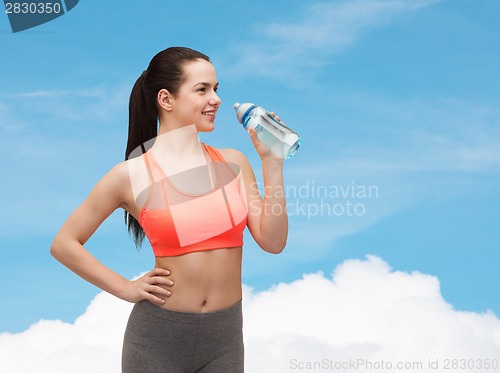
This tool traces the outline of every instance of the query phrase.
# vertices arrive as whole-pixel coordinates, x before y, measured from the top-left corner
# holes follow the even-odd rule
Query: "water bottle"
[[[282,122],[277,120],[267,111],[263,108],[250,103],[242,103],[236,102],[233,107],[236,111],[236,115],[239,122],[243,125],[244,129],[248,131],[250,128],[254,128],[259,139],[267,145],[276,156],[287,159],[294,155],[301,143],[301,139],[298,134],[288,127]]]

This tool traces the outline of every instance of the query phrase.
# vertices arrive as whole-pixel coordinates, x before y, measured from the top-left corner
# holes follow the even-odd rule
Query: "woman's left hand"
[[[265,159],[270,160],[274,160],[283,161],[284,158],[278,156],[273,153],[269,147],[258,138],[255,129],[251,128],[248,132],[249,132],[251,140],[259,155],[264,162]],[[280,117],[273,112],[269,112],[276,120],[280,121]]]

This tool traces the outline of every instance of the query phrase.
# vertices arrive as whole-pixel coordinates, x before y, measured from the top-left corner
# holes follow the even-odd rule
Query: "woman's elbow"
[[[52,257],[57,257],[59,247],[59,242],[56,236],[53,241],[50,247],[49,251]]]
[[[268,244],[260,245],[261,248],[265,251],[272,254],[280,254],[285,249],[286,245],[286,241],[282,242],[280,242]]]
[[[267,251],[273,254],[279,254],[284,250],[285,246],[281,246],[283,247],[273,247],[275,248],[271,251]]]
[[[56,236],[51,244],[49,252],[50,252],[51,256],[58,260],[63,256],[64,252],[64,245],[65,247],[63,240],[58,236]]]

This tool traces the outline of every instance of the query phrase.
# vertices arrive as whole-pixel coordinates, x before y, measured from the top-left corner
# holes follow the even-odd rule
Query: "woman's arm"
[[[128,169],[126,163],[122,162],[109,171],[96,185],[87,198],[70,216],[57,234],[50,248],[50,252],[57,260],[84,279],[105,291],[129,302],[136,302],[144,298],[161,305],[164,301],[152,293],[170,296],[169,292],[158,286],[159,284],[171,286],[171,280],[166,278],[170,273],[166,270],[157,268],[138,279],[134,281],[130,281],[105,266],[86,250],[83,246],[106,218],[119,207],[126,208],[124,195],[126,190],[130,190],[130,182]]]
[[[257,187],[255,176],[250,168],[251,174],[248,169],[243,174],[244,179],[250,179],[250,185],[245,187],[257,190],[257,193],[251,191],[248,227],[252,235],[264,250],[271,253],[278,254],[282,252],[286,245],[288,233],[288,218],[284,188],[283,169],[283,159],[279,160],[273,159],[262,159],[262,167],[264,186],[264,198],[261,197]],[[255,196],[258,192],[259,196]]]
[[[252,236],[258,245],[266,252],[277,254],[281,253],[284,249],[286,245],[288,233],[288,219],[284,187],[283,168],[283,163],[284,159],[274,156],[267,147],[256,136],[255,131],[251,131],[250,136],[260,155],[262,160],[262,168],[264,184],[264,199],[260,194],[253,169],[245,155],[239,151],[234,149],[226,149],[228,156],[227,160],[232,159],[240,168],[243,180],[242,186],[245,192],[247,200],[248,216],[248,221],[247,225]]]

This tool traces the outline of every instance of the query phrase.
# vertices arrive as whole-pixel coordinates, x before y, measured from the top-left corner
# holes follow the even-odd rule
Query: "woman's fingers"
[[[147,288],[147,293],[153,293],[166,296],[170,296],[172,292],[159,286],[153,285],[149,285]]]
[[[161,268],[156,268],[156,269],[148,273],[145,277],[148,284],[158,284],[162,285],[171,286],[175,283],[172,280],[164,276],[168,276],[166,273],[170,274],[170,271],[165,270],[161,271],[159,271],[163,269]],[[155,270],[158,269],[158,271]]]
[[[280,117],[279,116],[274,113],[276,112],[270,112],[270,113],[277,121],[281,121]]]
[[[250,137],[253,143],[255,144],[255,143],[260,141],[260,138],[259,140],[256,134],[256,130],[252,128],[248,130],[248,131],[250,135]]]
[[[162,268],[155,268],[137,280],[130,282],[135,285],[131,287],[135,289],[136,295],[130,298],[138,299],[134,301],[137,301],[141,299],[146,299],[156,304],[161,305],[166,301],[158,296],[168,297],[171,296],[171,291],[163,288],[162,286],[173,286],[173,281],[166,276],[170,276],[170,271]]]
[[[143,298],[148,300],[154,303],[161,305],[165,303],[165,300],[158,296],[158,295],[167,297],[171,296],[171,292],[158,286],[153,285],[149,285],[148,287],[144,289]]]
[[[170,271],[166,269],[158,267],[157,267],[148,273],[150,275],[169,276],[170,275]]]
[[[151,277],[147,277],[145,280],[146,283],[151,284],[159,284],[169,286],[173,286],[173,281],[170,279],[164,277],[158,276],[155,276]]]
[[[145,299],[146,299],[152,303],[159,304],[157,305],[162,305],[166,302],[163,299],[156,296],[151,293],[146,293],[144,300]]]
[[[248,130],[253,145],[257,151],[261,158],[268,156],[271,152],[270,148],[258,138],[257,134],[255,130],[256,129],[250,129]]]

